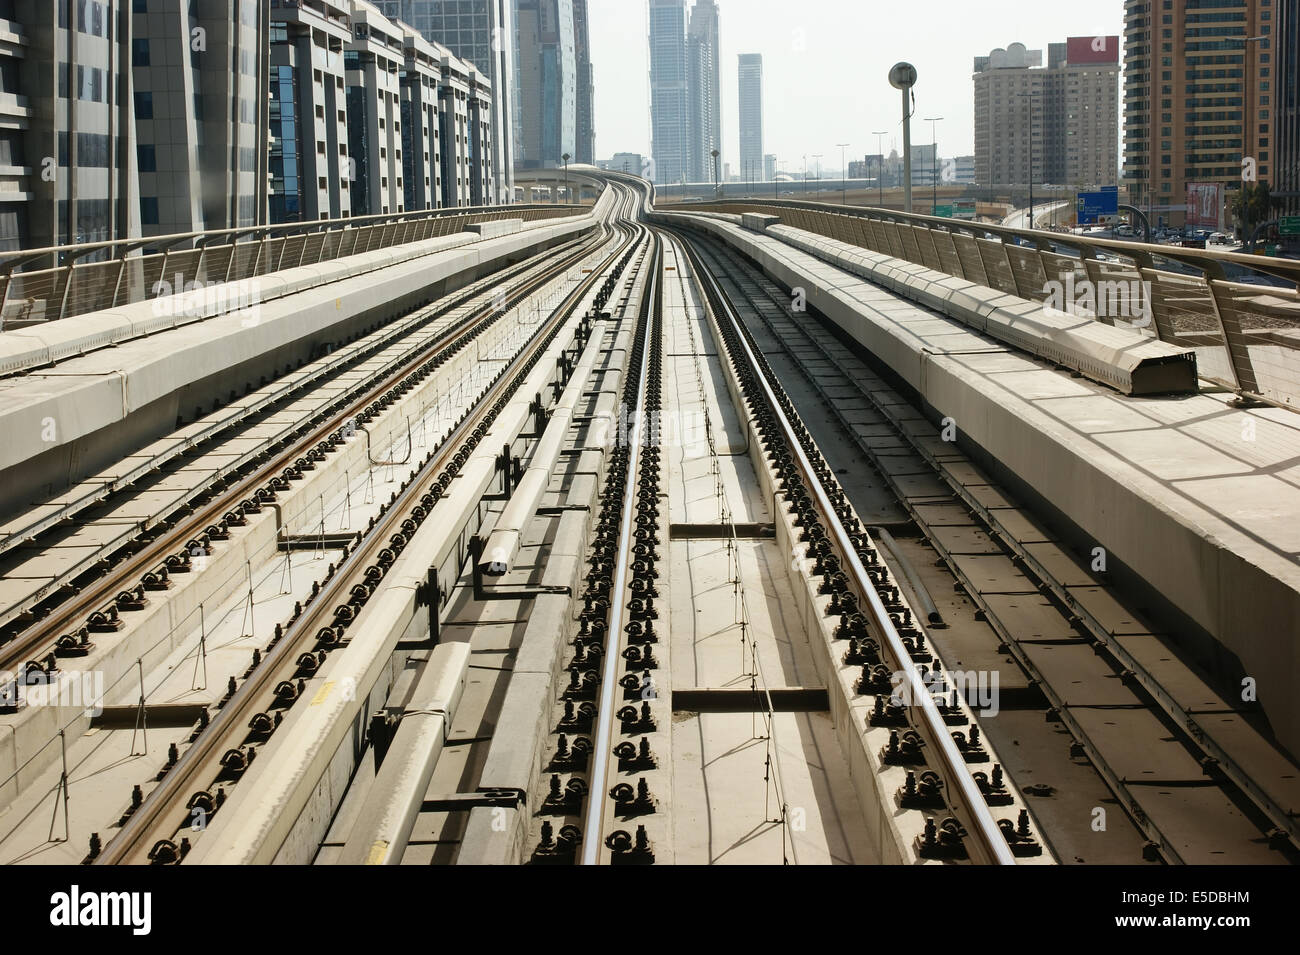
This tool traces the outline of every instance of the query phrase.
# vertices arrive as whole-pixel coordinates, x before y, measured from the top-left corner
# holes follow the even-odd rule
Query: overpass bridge
[[[1102,241],[794,199],[716,201],[656,209],[654,187],[634,177],[573,166],[566,173],[587,200],[157,239],[146,248],[48,249],[0,262],[6,330],[0,334],[0,487],[0,796],[4,863],[624,864],[860,864],[1293,863],[1297,848],[1300,653],[1300,448],[1297,268],[1269,258]]]

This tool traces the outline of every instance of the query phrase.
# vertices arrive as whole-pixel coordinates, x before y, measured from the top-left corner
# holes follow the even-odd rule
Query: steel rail
[[[754,372],[770,410],[777,419],[789,449],[803,475],[830,534],[837,543],[855,587],[864,597],[875,627],[881,635],[904,679],[913,706],[919,708],[921,726],[948,779],[955,784],[962,801],[954,809],[964,803],[964,813],[986,862],[1002,865],[1016,865],[1016,860],[982,796],[936,705],[900,637],[827,493],[800,442],[752,348],[746,329],[710,271],[705,267],[689,241],[683,239],[695,271],[703,278],[712,303],[723,312],[736,333],[745,360]]]
[[[270,477],[315,447],[346,420],[365,409],[412,372],[411,366],[436,357],[466,335],[472,333],[497,312],[497,304],[489,302],[479,307],[455,325],[441,332],[359,397],[351,399],[347,406],[284,450],[246,476],[219,492],[216,497],[117,565],[105,575],[0,646],[0,670],[15,670],[27,660],[44,654],[35,648],[77,627],[76,621],[103,607],[134,578],[155,568],[183,542],[196,537],[251,495]],[[544,287],[550,281],[597,248],[607,235],[583,247],[514,289],[508,302],[516,303]],[[485,293],[480,290],[461,297],[430,316],[431,321]]]
[[[603,846],[602,835],[608,796],[605,790],[610,762],[618,665],[621,659],[617,651],[623,628],[623,618],[628,596],[626,592],[633,533],[633,521],[643,432],[646,388],[649,367],[650,339],[655,311],[661,308],[659,277],[662,270],[663,243],[653,231],[645,230],[653,245],[650,258],[651,271],[643,292],[640,320],[644,323],[641,363],[638,373],[639,388],[634,423],[628,434],[629,449],[615,571],[611,589],[610,613],[602,664],[601,689],[596,718],[597,724],[591,757],[590,781],[582,838],[582,865],[599,864]]]
[[[460,454],[463,441],[480,426],[495,402],[518,384],[517,371],[543,350],[605,271],[637,239],[630,229],[623,242],[611,253],[602,267],[592,270],[559,305],[546,324],[499,375],[476,405],[475,412],[466,415],[442,444],[438,452],[411,479],[313,598],[216,714],[205,729],[183,753],[94,860],[98,866],[143,862],[157,838],[170,838],[182,828],[159,829],[204,772],[213,776],[218,755],[226,750],[235,735],[246,736],[249,716],[264,710],[270,688],[297,669],[295,661],[347,593],[363,576],[363,571],[390,542],[389,533],[408,515],[408,506],[426,492],[429,478]],[[364,605],[351,626],[363,626]]]

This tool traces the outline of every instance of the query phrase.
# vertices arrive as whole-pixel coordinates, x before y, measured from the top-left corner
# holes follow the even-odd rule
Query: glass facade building
[[[653,180],[660,184],[685,182],[688,171],[689,145],[689,114],[687,89],[686,10],[685,0],[649,0],[649,27]]]

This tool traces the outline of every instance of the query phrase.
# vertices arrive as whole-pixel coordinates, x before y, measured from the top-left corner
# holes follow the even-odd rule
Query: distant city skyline
[[[1123,0],[1081,0],[1072,4],[1025,4],[1019,0],[990,0],[975,11],[967,1],[937,0],[926,7],[923,20],[909,6],[883,7],[840,0],[805,0],[797,6],[775,0],[716,0],[721,21],[722,160],[739,169],[739,99],[735,66],[740,53],[762,53],[764,76],[764,152],[775,154],[792,173],[803,155],[823,154],[822,170],[839,166],[839,142],[849,142],[849,160],[877,152],[873,130],[889,130],[884,149],[901,148],[900,97],[886,82],[890,65],[904,59],[917,67],[916,116],[945,116],[938,129],[939,154],[944,157],[974,154],[973,59],[1016,41],[1036,50],[1071,36],[1123,34]],[[651,154],[648,25],[646,0],[588,0],[596,101],[597,157],[606,158],[618,151]],[[928,138],[917,123],[913,137]]]

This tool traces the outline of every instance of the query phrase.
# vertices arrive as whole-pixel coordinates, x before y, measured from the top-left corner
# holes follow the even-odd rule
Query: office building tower
[[[593,68],[590,56],[589,30],[587,12],[588,0],[573,0],[576,68],[576,109],[574,162],[595,165],[594,99],[595,94]]]
[[[573,0],[518,0],[517,7],[522,135],[516,167],[525,169],[552,168],[562,165],[565,153],[572,161],[576,153],[577,85]]]
[[[691,9],[687,42],[688,150],[686,178],[692,182],[712,182],[717,171],[712,152],[722,150],[721,119],[719,13],[715,0],[698,0]]]
[[[653,180],[659,184],[679,183],[686,179],[688,171],[689,133],[685,25],[686,9],[685,0],[649,0],[649,27]]]
[[[743,179],[751,181],[759,179],[763,173],[762,54],[740,54],[738,71],[739,103],[740,161]]]

